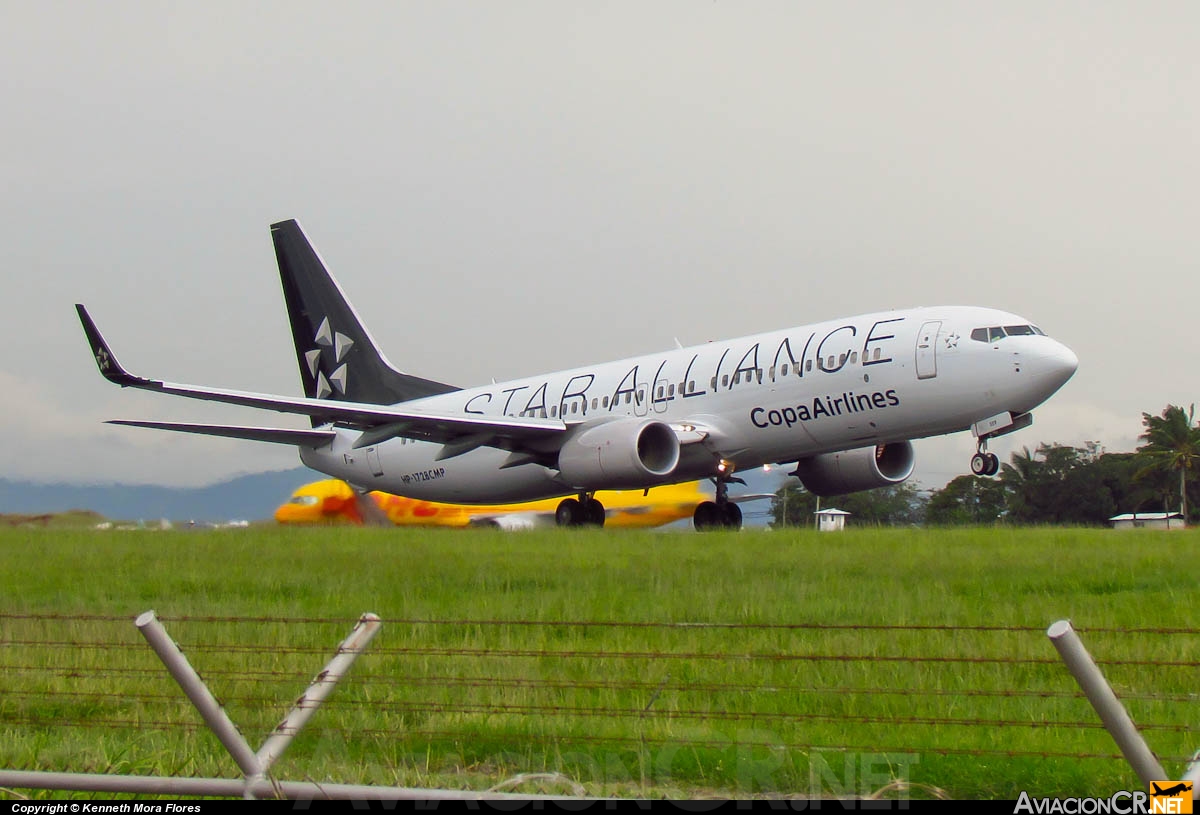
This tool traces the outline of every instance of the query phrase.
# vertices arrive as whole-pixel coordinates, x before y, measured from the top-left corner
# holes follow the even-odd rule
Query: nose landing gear
[[[1000,462],[997,455],[987,452],[987,443],[986,438],[980,438],[977,452],[971,459],[970,467],[973,474],[977,476],[994,476],[1000,471]]]

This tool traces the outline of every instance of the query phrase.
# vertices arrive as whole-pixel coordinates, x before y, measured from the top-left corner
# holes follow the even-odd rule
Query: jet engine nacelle
[[[680,459],[680,443],[674,431],[665,423],[645,418],[630,418],[606,422],[590,427],[584,426],[563,445],[558,455],[558,468],[564,480],[572,487],[592,489],[632,489],[656,482],[674,470]]]
[[[808,491],[819,496],[839,495],[901,483],[909,477],[914,469],[915,457],[911,443],[906,441],[821,455],[798,461],[795,473]]]

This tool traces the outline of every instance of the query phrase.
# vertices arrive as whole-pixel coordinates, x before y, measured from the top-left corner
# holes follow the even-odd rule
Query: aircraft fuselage
[[[1073,373],[1078,361],[1068,348],[1032,327],[1028,320],[1007,312],[975,307],[929,307],[864,315],[451,392],[404,403],[406,410],[488,417],[550,417],[574,426],[609,418],[646,417],[671,425],[686,438],[690,425],[701,429],[703,440],[681,446],[679,464],[665,477],[632,487],[712,477],[721,462],[740,471],[767,463],[791,462],[824,453],[957,432],[1002,412],[1025,414],[1054,393]],[[483,446],[449,457],[442,444],[401,437],[355,449],[361,431],[338,426],[332,443],[300,451],[306,465],[360,486],[428,500],[474,503],[526,500],[575,493],[581,486],[567,482],[556,468],[530,463],[512,466],[509,451]],[[991,339],[986,329],[1005,326],[1031,330]]]

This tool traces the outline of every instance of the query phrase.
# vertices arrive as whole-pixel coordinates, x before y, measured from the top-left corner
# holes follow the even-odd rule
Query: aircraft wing
[[[485,445],[505,447],[554,438],[568,429],[566,424],[556,419],[468,416],[456,413],[439,414],[388,406],[299,397],[291,397],[172,383],[133,375],[122,367],[83,305],[76,304],[77,310],[100,372],[107,380],[117,385],[161,392],[190,398],[252,407],[308,416],[316,423],[335,423],[365,430],[357,446],[368,446],[398,435],[461,445],[459,450],[447,451],[446,457]],[[139,426],[283,442],[287,437],[277,429],[125,422]],[[312,444],[316,437],[306,434],[288,439],[287,443]]]
[[[332,430],[272,428],[168,422],[124,420],[109,420],[109,424],[147,428],[277,443],[307,447],[319,447],[330,442],[336,435]]]

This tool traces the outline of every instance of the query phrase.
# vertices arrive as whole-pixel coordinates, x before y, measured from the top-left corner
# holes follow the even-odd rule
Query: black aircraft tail
[[[388,362],[296,221],[290,220],[271,225],[271,230],[303,385],[305,397],[387,405],[454,391],[459,388],[401,372]]]

